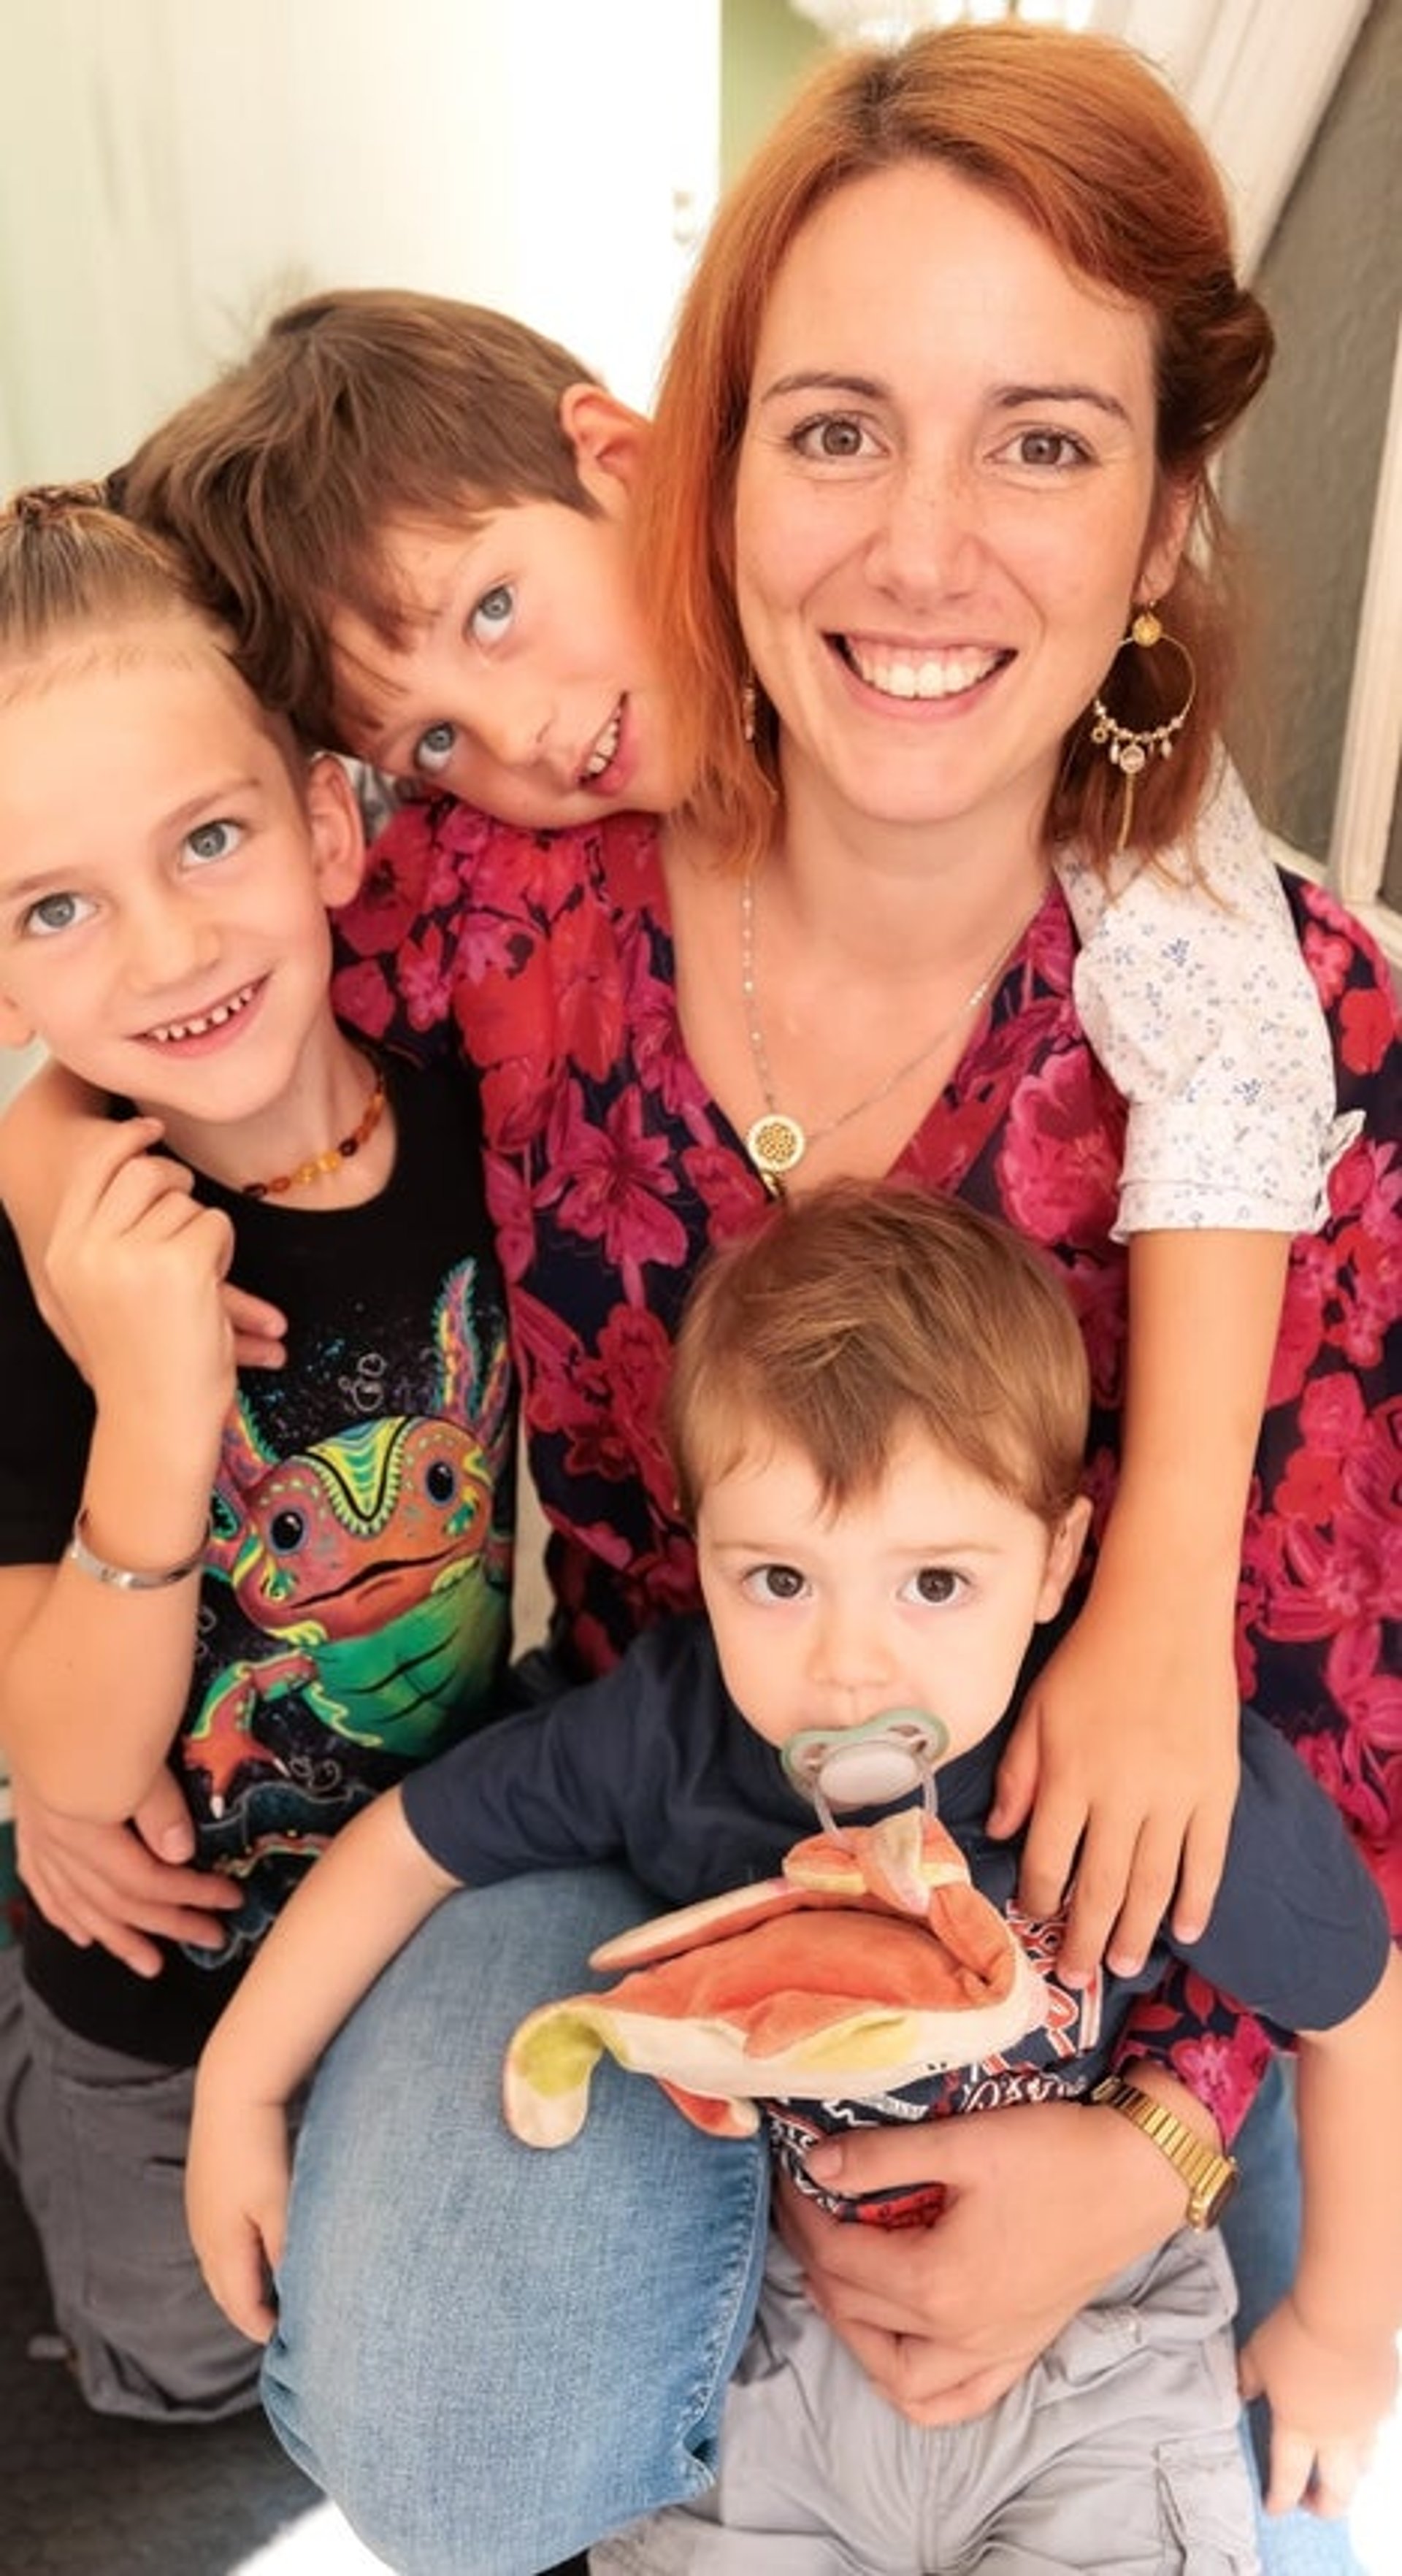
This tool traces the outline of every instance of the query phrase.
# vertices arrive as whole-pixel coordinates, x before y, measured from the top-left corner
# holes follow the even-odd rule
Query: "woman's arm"
[[[1373,2437],[1395,2401],[1398,2382],[1397,2336],[1402,2327],[1402,2193],[1398,2180],[1398,2142],[1402,2135],[1402,1958],[1394,1949],[1379,1987],[1359,2012],[1333,2030],[1300,2035],[1297,2103],[1304,2199],[1301,2253],[1292,2289],[1245,2345],[1241,2365],[1244,2394],[1267,2396],[1272,2420],[1268,2509],[1279,2513],[1303,2501],[1324,2514],[1346,2511],[1367,2462]]]
[[[1110,1965],[1124,1973],[1139,1969],[1170,1906],[1176,1937],[1191,1942],[1205,1928],[1221,1871],[1236,1793],[1239,1698],[1233,1634],[1245,1506],[1277,1333],[1288,1246],[1283,1236],[1195,1231],[1135,1235],[1130,1250],[1130,1340],[1121,1473],[1085,1608],[1032,1687],[1002,1768],[992,1829],[1012,1832],[1032,1809],[1021,1870],[1020,1901],[1038,1919],[1054,1912],[1074,1868],[1075,1878],[1060,1974],[1087,1980],[1107,1943]]]
[[[816,2180],[847,2195],[939,2181],[948,2195],[936,2225],[889,2230],[841,2222],[786,2181],[778,2189],[780,2231],[803,2267],[810,2296],[876,2386],[910,2421],[929,2426],[958,2422],[984,2411],[1022,2377],[1033,2360],[1119,2269],[1153,2251],[1184,2220],[1185,2186],[1168,2163],[1113,2108],[1061,2101],[1018,2105],[906,2127],[860,2129],[811,2150],[806,2161]],[[1210,2114],[1159,2068],[1126,2069],[1199,2134],[1218,2143]]]
[[[266,2340],[274,2323],[267,2278],[281,2261],[288,2191],[287,2104],[349,2013],[411,1934],[458,1884],[429,1857],[408,1827],[399,1793],[391,1789],[335,1838],[273,1926],[206,2046],[198,2071],[186,2176],[186,2199],[191,2235],[212,2294],[237,2328],[255,2340]]]
[[[1189,1941],[1204,1929],[1220,1875],[1235,1790],[1237,1689],[1233,1629],[1244,1512],[1278,1326],[1290,1241],[1325,1216],[1325,1176],[1359,1121],[1340,1119],[1329,1031],[1266,840],[1235,773],[1224,763],[1192,843],[1140,864],[1131,853],[1107,879],[1070,854],[1057,867],[1082,942],[1075,969],[1075,1002],[1091,1044],[1128,1105],[1118,1233],[1130,1239],[1129,1371],[1120,1478],[1085,1611],[1034,1687],[1002,1773],[994,1830],[1015,1831],[1032,1814],[1022,1865],[1022,1900],[1034,1915],[1053,1911],[1075,1869],[1063,1973],[1085,1981],[1104,1949],[1116,1969],[1137,1970],[1170,1903],[1176,1934]]]

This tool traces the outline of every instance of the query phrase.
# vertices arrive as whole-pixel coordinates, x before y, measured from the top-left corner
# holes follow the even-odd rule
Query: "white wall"
[[[632,400],[645,404],[687,257],[675,201],[689,201],[703,220],[715,193],[719,88],[718,0],[345,0],[5,0],[0,88],[0,483],[95,473],[118,461],[157,418],[235,354],[276,305],[319,284],[407,284],[498,305],[563,338]]]

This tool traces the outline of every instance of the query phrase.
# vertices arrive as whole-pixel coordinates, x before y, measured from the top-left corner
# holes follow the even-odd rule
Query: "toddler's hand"
[[[267,2342],[276,2321],[270,2282],[283,2253],[290,2172],[286,2114],[281,2104],[217,2101],[197,2087],[186,2169],[185,2200],[191,2238],[212,2296],[237,2329],[255,2342]]]
[[[1395,2402],[1398,2383],[1397,2352],[1389,2336],[1380,2336],[1374,2349],[1331,2348],[1313,2335],[1288,2294],[1243,2347],[1238,2372],[1244,2400],[1264,2395],[1271,2411],[1270,2471],[1265,2501],[1268,2512],[1281,2514],[1300,2504],[1324,2517],[1346,2513],[1368,2463],[1376,2434]]]

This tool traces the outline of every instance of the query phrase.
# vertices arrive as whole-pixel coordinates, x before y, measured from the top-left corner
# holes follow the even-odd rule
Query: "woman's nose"
[[[872,538],[871,569],[884,586],[930,597],[956,595],[970,587],[976,573],[981,545],[977,496],[968,474],[956,464],[927,462],[906,464],[883,485],[881,516]]]

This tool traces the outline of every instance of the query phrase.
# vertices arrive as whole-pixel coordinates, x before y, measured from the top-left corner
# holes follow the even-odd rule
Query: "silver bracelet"
[[[116,1565],[98,1556],[86,1542],[87,1510],[84,1506],[78,1513],[66,1552],[67,1558],[88,1576],[110,1588],[121,1591],[143,1591],[167,1588],[202,1570],[204,1545],[180,1563],[160,1571],[142,1571]]]

